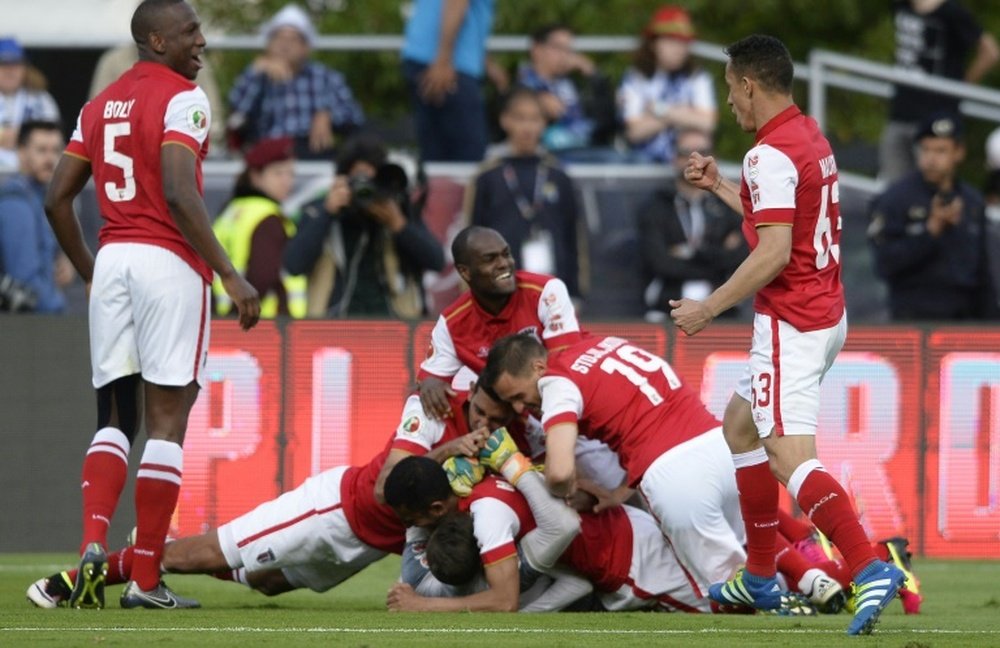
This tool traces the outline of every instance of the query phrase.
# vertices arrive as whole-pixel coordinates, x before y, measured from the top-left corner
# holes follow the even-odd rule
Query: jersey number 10
[[[629,380],[655,407],[664,401],[664,396],[650,383],[648,377],[639,372],[647,374],[663,373],[671,390],[677,390],[681,385],[681,381],[668,363],[660,358],[631,345],[623,345],[615,350],[615,357],[610,356],[601,361],[600,368],[608,374],[619,373]]]

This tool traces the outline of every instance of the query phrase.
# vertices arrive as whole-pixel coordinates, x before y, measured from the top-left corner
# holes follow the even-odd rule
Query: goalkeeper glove
[[[485,468],[476,457],[452,456],[445,461],[442,465],[447,475],[452,491],[457,495],[461,497],[469,496],[474,486],[480,482],[485,476]]]
[[[520,477],[533,467],[529,459],[522,454],[504,426],[494,431],[488,438],[484,447],[479,454],[480,461],[487,467],[504,476],[511,484],[515,485]]]

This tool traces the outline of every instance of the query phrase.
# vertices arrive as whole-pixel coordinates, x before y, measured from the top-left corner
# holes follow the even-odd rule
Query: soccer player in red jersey
[[[480,380],[481,386],[512,405],[515,411],[540,413],[546,437],[545,478],[554,496],[571,496],[577,487],[575,449],[578,435],[600,440],[618,454],[631,488],[637,487],[673,548],[699,596],[706,596],[709,584],[732,575],[744,562],[743,529],[731,459],[718,421],[707,411],[696,392],[681,381],[670,365],[660,358],[617,337],[586,338],[559,352],[550,353],[530,335],[515,335],[501,339],[491,350]]]
[[[434,327],[427,357],[421,365],[418,376],[421,399],[428,413],[440,417],[449,416],[447,398],[455,393],[449,385],[465,366],[471,371],[457,381],[462,389],[482,370],[490,347],[499,338],[518,332],[531,332],[550,349],[567,345],[580,338],[580,327],[565,284],[556,277],[515,270],[515,263],[508,244],[497,231],[480,226],[470,226],[458,233],[451,246],[455,267],[470,289],[444,310]]]
[[[406,529],[402,521],[382,499],[382,487],[394,464],[411,455],[426,457],[437,464],[454,455],[476,456],[492,430],[507,424],[511,412],[481,390],[460,393],[450,404],[462,415],[444,420],[427,418],[417,396],[411,396],[405,404],[400,423],[385,449],[363,466],[332,468],[308,479],[299,486],[202,535],[177,539],[166,544],[161,565],[169,573],[210,574],[222,579],[239,582],[270,596],[302,588],[323,593],[388,554],[403,552]],[[39,607],[54,608],[66,603],[76,573],[62,572],[37,581],[28,588],[27,597]],[[107,579],[109,585],[125,582],[135,564],[135,549],[131,546],[108,557],[110,567]]]
[[[46,198],[46,210],[58,240],[89,289],[90,339],[93,379],[98,401],[98,430],[87,453],[82,470],[83,512],[82,558],[70,602],[73,607],[103,607],[106,533],[126,479],[128,455],[139,425],[138,389],[144,394],[147,441],[138,472],[135,493],[138,526],[132,582],[121,599],[124,607],[176,607],[178,602],[160,582],[160,561],[165,537],[181,483],[184,438],[189,412],[197,397],[209,343],[210,287],[215,270],[238,309],[244,330],[256,325],[260,309],[258,294],[235,269],[214,236],[202,197],[201,163],[207,151],[211,115],[205,93],[194,84],[206,45],[195,10],[183,0],[144,0],[132,16],[131,31],[139,51],[139,62],[82,108],[74,134],[57,167]],[[84,242],[72,202],[93,174],[104,223],[96,260]]]
[[[677,299],[671,302],[673,321],[688,335],[697,334],[720,313],[753,294],[755,316],[748,368],[724,414],[724,430],[735,464],[748,543],[747,568],[730,581],[712,587],[711,596],[721,602],[738,602],[765,609],[776,606],[775,551],[779,481],[784,484],[810,519],[840,550],[854,577],[856,612],[847,634],[868,634],[905,579],[902,570],[876,558],[846,491],[817,459],[815,437],[818,424],[820,382],[847,338],[847,323],[840,274],[840,217],[837,167],[830,145],[813,120],[802,114],[792,99],[793,64],[785,45],[771,36],[752,35],[729,46],[725,78],[729,89],[728,102],[742,131],[755,133],[755,144],[745,156],[739,185],[723,178],[714,159],[693,153],[684,172],[688,181],[715,194],[744,215],[744,232],[752,252],[731,277],[704,300]]]

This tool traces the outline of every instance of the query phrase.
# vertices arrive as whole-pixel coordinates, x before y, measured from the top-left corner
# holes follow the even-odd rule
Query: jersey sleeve
[[[546,376],[539,380],[538,385],[543,405],[542,426],[546,432],[552,427],[561,423],[576,423],[583,414],[583,397],[577,385],[567,378],[560,376]]]
[[[420,402],[419,396],[411,394],[405,403],[400,423],[396,431],[391,447],[395,449],[403,450],[415,455],[425,455],[444,436],[445,422],[427,417]]]
[[[431,340],[428,355],[421,364],[418,374],[418,381],[428,377],[435,377],[448,381],[457,374],[463,365],[457,356],[453,340],[449,331],[446,318],[442,314],[432,330]]]
[[[77,118],[76,125],[69,141],[65,149],[65,153],[88,161],[91,159],[87,149],[87,143],[85,142],[82,124],[83,116],[83,108]]]
[[[483,565],[488,566],[516,555],[517,551],[515,539],[520,529],[520,522],[516,513],[509,505],[493,497],[484,497],[473,502],[469,509],[473,517],[473,530],[479,547]]]
[[[543,327],[542,332],[542,340],[547,349],[554,350],[569,345],[580,340],[580,326],[565,283],[556,277],[547,281],[543,288],[538,304],[538,318]]]
[[[180,92],[173,97],[168,104],[164,116],[164,134],[163,143],[173,142],[189,147],[197,157],[202,146],[208,137],[211,124],[211,113],[207,97],[201,88],[196,88]]]
[[[761,145],[750,150],[745,157],[743,171],[750,193],[754,227],[769,224],[792,224],[795,212],[795,201],[798,182],[798,172],[794,163],[785,153],[771,146]]]

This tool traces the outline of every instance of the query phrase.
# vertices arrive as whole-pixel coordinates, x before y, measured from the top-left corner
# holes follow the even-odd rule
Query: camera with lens
[[[13,312],[25,312],[34,311],[37,305],[37,296],[30,288],[19,282],[9,275],[0,272],[0,311]]]
[[[387,163],[379,166],[374,177],[357,173],[348,177],[348,185],[351,192],[351,205],[356,208],[365,209],[374,202],[387,199],[399,202],[406,197],[406,190],[408,182],[406,173],[399,165],[392,163]]]

